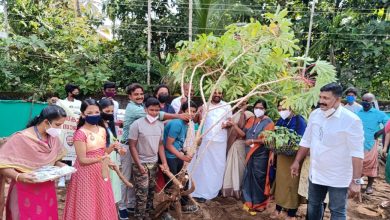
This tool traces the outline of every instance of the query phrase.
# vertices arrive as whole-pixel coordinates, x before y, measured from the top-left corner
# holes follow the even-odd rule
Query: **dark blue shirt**
[[[175,110],[174,109],[170,104],[166,103],[164,107],[165,108],[163,108],[160,110],[166,113],[175,114],[176,114]]]
[[[284,119],[280,118],[276,123],[276,126],[285,127],[291,130],[294,130],[298,135],[303,136],[304,133],[307,125],[305,119],[300,115],[295,115],[291,118],[288,118]]]

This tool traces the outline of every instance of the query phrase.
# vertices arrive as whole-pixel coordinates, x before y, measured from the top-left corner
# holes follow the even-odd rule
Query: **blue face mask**
[[[346,101],[351,104],[351,103],[355,102],[356,98],[355,97],[350,95],[351,96],[346,96]]]
[[[92,125],[97,125],[101,119],[101,115],[100,114],[98,115],[87,115],[85,119],[86,122]]]

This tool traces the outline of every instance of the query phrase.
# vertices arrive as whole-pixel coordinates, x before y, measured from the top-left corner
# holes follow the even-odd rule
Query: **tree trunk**
[[[81,17],[81,13],[80,4],[79,0],[75,0],[76,12],[77,17]]]

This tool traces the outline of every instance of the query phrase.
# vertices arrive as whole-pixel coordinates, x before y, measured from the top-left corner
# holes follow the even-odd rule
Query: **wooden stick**
[[[173,183],[181,189],[183,188],[183,186],[179,180],[174,176],[176,175],[173,175],[170,171],[161,169],[164,174],[168,176]]]
[[[191,178],[191,188],[187,190],[182,193],[181,194],[182,198],[184,196],[188,196],[195,191],[195,184],[193,180]]]
[[[116,165],[112,166],[109,167],[116,172],[118,176],[124,184],[128,187],[133,188],[133,184],[127,180],[127,179],[120,171],[118,166]]]

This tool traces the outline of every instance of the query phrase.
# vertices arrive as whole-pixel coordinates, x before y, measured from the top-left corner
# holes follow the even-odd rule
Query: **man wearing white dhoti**
[[[231,106],[222,100],[223,96],[222,92],[216,90],[212,97],[211,103],[207,103],[210,110],[205,120],[203,131],[205,135],[202,139],[201,145],[190,165],[190,174],[195,184],[195,190],[191,195],[199,202],[203,202],[215,198],[218,194],[219,190],[221,190],[223,182],[223,178],[226,162],[227,134],[227,126],[225,122],[232,116],[231,110]],[[205,111],[206,106],[202,107]]]

